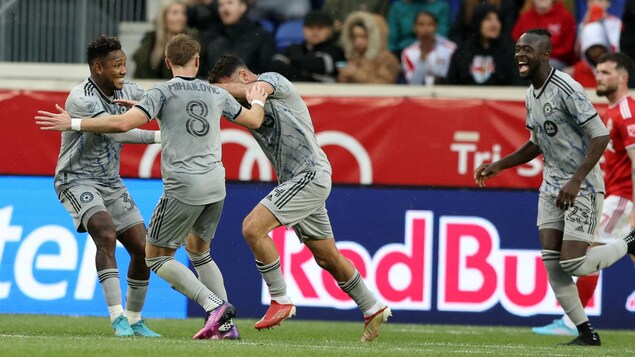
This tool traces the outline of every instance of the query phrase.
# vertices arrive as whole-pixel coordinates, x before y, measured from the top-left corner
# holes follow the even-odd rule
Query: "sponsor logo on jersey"
[[[556,124],[554,122],[547,120],[544,124],[544,128],[545,132],[548,136],[553,137],[557,134],[558,130],[558,128]]]

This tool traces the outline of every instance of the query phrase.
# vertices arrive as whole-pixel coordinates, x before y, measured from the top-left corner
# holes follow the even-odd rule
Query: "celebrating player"
[[[526,126],[531,132],[530,140],[513,153],[495,162],[479,166],[474,173],[475,180],[482,188],[487,180],[503,170],[528,162],[542,153],[544,158],[543,180],[540,190],[537,221],[542,249],[542,259],[548,274],[548,279],[558,301],[577,328],[579,335],[567,344],[597,346],[601,344],[599,335],[593,329],[584,311],[572,276],[584,276],[609,266],[627,253],[635,253],[635,236],[632,232],[625,238],[587,250],[593,239],[604,196],[604,184],[598,162],[609,141],[609,133],[580,85],[569,76],[551,67],[549,61],[551,50],[551,34],[542,28],[525,32],[517,42],[515,55],[521,78],[532,81],[526,96],[527,117]]]
[[[131,336],[136,335],[154,337],[160,336],[146,327],[141,315],[147,292],[150,272],[144,261],[144,246],[146,231],[143,218],[119,175],[121,142],[153,143],[159,140],[158,132],[135,129],[123,134],[104,135],[85,132],[68,132],[62,134],[62,141],[54,180],[55,190],[62,204],[72,217],[78,232],[88,232],[97,246],[95,261],[98,277],[104,293],[115,336]],[[73,117],[100,117],[124,112],[127,108],[114,102],[122,99],[139,100],[145,92],[135,84],[123,80],[126,73],[126,57],[117,38],[102,35],[88,44],[87,58],[90,69],[90,77],[72,89],[64,105]],[[131,258],[127,276],[128,287],[125,313],[123,309],[119,276],[115,255],[117,239],[123,244]]]
[[[280,184],[258,204],[243,221],[243,234],[255,257],[257,267],[268,287],[272,301],[265,315],[255,326],[259,330],[277,326],[285,319],[295,315],[295,307],[288,296],[280,265],[280,256],[268,233],[282,225],[293,228],[299,238],[311,251],[318,265],[330,273],[336,280],[341,289],[353,299],[365,315],[365,327],[361,342],[371,341],[377,337],[380,326],[391,314],[390,308],[374,297],[365,284],[358,271],[349,260],[342,256],[336,246],[325,203],[331,189],[331,167],[326,155],[318,145],[309,111],[293,84],[280,74],[271,72],[257,75],[250,71],[242,60],[234,56],[226,55],[219,59],[210,73],[210,82],[219,84],[237,98],[244,99],[246,91],[257,86],[263,86],[269,97],[265,105],[266,119],[259,127],[251,128],[251,132],[273,165]]]
[[[174,78],[149,90],[137,105],[124,114],[94,119],[73,119],[59,107],[60,114],[39,111],[42,116],[36,117],[36,121],[44,130],[108,132],[119,132],[143,125],[154,118],[159,118],[162,138],[161,161],[164,192],[155,209],[148,228],[146,247],[146,265],[177,290],[201,305],[207,313],[205,326],[195,335],[194,339],[234,339],[239,337],[238,332],[231,319],[235,316],[235,308],[227,302],[221,274],[209,254],[210,244],[217,228],[225,197],[225,171],[221,161],[220,126],[221,114],[239,124],[254,128],[262,122],[264,114],[262,105],[267,95],[261,87],[253,87],[246,95],[253,106],[251,110],[246,110],[224,90],[195,79],[200,63],[200,45],[187,35],[181,34],[173,37],[166,46],[166,64],[172,71]],[[174,259],[175,251],[185,245],[201,281],[185,266]]]

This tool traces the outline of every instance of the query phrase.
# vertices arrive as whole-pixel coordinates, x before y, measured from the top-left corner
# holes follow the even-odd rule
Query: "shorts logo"
[[[556,135],[558,131],[558,127],[557,126],[554,122],[550,121],[545,121],[544,126],[545,133],[549,136],[552,137]]]
[[[92,193],[88,192],[85,192],[80,195],[80,201],[83,203],[87,203],[93,200],[94,197]]]
[[[543,112],[545,116],[550,116],[552,114],[553,110],[553,108],[551,104],[550,103],[546,103],[543,107]]]

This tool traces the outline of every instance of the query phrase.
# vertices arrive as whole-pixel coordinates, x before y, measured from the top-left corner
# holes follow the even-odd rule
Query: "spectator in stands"
[[[275,44],[273,35],[258,25],[251,22],[246,16],[248,6],[245,0],[218,0],[218,13],[221,20],[221,25],[219,31],[210,30],[202,35],[203,54],[205,64],[199,73],[200,76],[207,77],[208,71],[220,57],[226,54],[233,54],[241,58],[251,68],[259,73],[266,71],[275,52]]]
[[[622,23],[623,25],[620,37],[620,51],[628,55],[631,59],[635,60],[635,0],[627,0],[625,4],[623,13],[622,18]],[[635,75],[631,74],[630,78],[632,84],[635,77]]]
[[[165,57],[164,51],[166,43],[176,34],[185,33],[198,40],[198,32],[187,27],[186,5],[183,1],[177,0],[164,0],[155,20],[154,30],[146,33],[139,47],[134,53],[132,57],[135,62],[136,66],[134,73],[134,78],[161,79],[167,79],[172,78],[171,71],[164,65]]]
[[[573,15],[564,6],[559,0],[532,0],[533,5],[531,9],[521,14],[514,27],[512,33],[514,41],[517,41],[522,34],[528,30],[535,28],[545,28],[551,33],[552,49],[550,60],[550,64],[555,68],[561,70],[575,62],[574,48],[576,35],[575,22]]]
[[[391,5],[388,16],[389,38],[388,46],[390,51],[394,52],[399,58],[402,50],[417,40],[412,28],[415,16],[422,11],[427,11],[435,15],[437,19],[437,32],[446,38],[449,34],[451,19],[450,8],[446,0],[397,0]]]
[[[187,0],[187,26],[198,30],[201,34],[212,29],[218,32],[221,22],[218,13],[218,5],[216,0]]]
[[[386,18],[389,10],[391,1],[389,0],[326,0],[323,6],[322,10],[328,13],[334,19],[334,30],[336,34],[339,34],[342,30],[343,23],[350,13],[357,11],[366,11],[380,15]]]
[[[444,37],[436,33],[437,22],[434,15],[426,11],[422,11],[416,16],[413,28],[418,40],[414,43],[403,50],[401,56],[402,69],[406,80],[409,84],[415,85],[441,83],[445,82],[452,56],[456,48],[455,44]]]
[[[580,38],[582,57],[572,68],[570,75],[585,88],[594,88],[598,85],[595,78],[596,74],[595,68],[601,56],[608,53],[615,52],[609,42],[609,37],[604,26],[599,21],[584,24],[580,32]]]
[[[502,34],[510,34],[518,16],[520,8],[518,2],[509,0],[463,0],[457,12],[456,17],[451,29],[449,38],[460,47],[468,38],[471,32],[472,25],[471,21],[475,10],[479,5],[487,3],[495,6],[499,12],[502,28]]]
[[[337,72],[336,63],[345,61],[345,57],[341,48],[336,45],[332,39],[333,33],[333,20],[328,14],[322,11],[317,10],[308,13],[304,20],[303,30],[305,39],[302,44],[294,44],[286,48],[283,53],[275,56],[271,66],[272,71],[278,72],[292,81],[318,82],[331,83],[336,82]]]
[[[399,74],[400,66],[398,59],[387,48],[387,33],[380,30],[386,27],[385,20],[379,15],[364,11],[353,12],[346,18],[341,35],[341,42],[347,60],[339,68],[338,81],[350,83],[379,83],[388,84],[395,83]]]
[[[608,13],[608,9],[611,4],[610,0],[587,0],[587,10],[581,22],[578,27],[578,36],[576,46],[576,52],[582,57],[584,52],[581,48],[581,44],[582,30],[585,24],[595,22],[599,22],[605,30],[597,34],[604,36],[600,41],[608,40],[610,47],[610,52],[619,52],[620,50],[619,46],[620,34],[622,27],[622,23],[621,19]]]
[[[488,4],[479,6],[475,11],[472,19],[474,35],[467,40],[463,48],[454,52],[451,62],[446,83],[457,85],[518,85],[523,84],[519,77],[517,65],[513,59],[515,51],[514,44],[509,37],[501,35],[501,25],[496,7]]]
[[[311,2],[308,0],[295,0],[291,1],[285,0],[256,0],[250,10],[249,16],[253,21],[268,20],[278,23],[293,19],[302,19],[311,9]]]

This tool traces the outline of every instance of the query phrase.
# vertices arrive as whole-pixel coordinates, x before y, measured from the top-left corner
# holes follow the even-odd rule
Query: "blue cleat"
[[[132,330],[126,317],[123,313],[112,322],[112,327],[114,331],[115,336],[120,337],[131,337],[135,335],[134,331]]]
[[[152,337],[161,337],[161,335],[153,331],[146,326],[145,321],[143,319],[134,324],[130,325],[130,327],[133,331],[135,336]]]
[[[536,334],[543,335],[569,336],[578,336],[578,332],[577,329],[573,329],[567,326],[564,322],[562,318],[555,320],[550,324],[540,327],[533,327],[532,332]]]

